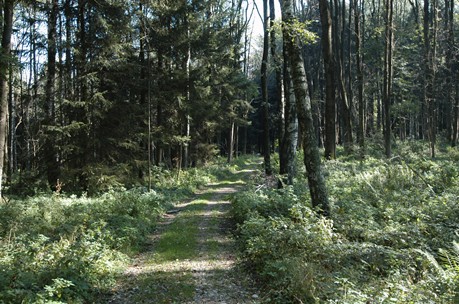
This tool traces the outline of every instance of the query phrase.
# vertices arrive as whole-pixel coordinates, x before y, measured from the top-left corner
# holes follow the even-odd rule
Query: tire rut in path
[[[125,272],[125,282],[109,303],[114,304],[123,303],[185,303],[189,304],[200,303],[215,304],[260,303],[259,294],[246,274],[240,270],[236,262],[236,251],[234,239],[231,233],[230,202],[226,200],[226,196],[237,191],[239,185],[235,184],[224,185],[210,184],[198,197],[211,197],[200,201],[201,207],[198,221],[190,221],[190,225],[197,225],[198,231],[196,235],[196,254],[188,259],[180,259],[155,264],[155,250],[159,241],[175,221],[184,220],[182,212],[172,215],[167,215],[160,224],[156,232],[151,237],[152,241],[147,251],[138,256],[132,265]],[[177,205],[177,210],[186,211],[193,202]],[[178,296],[181,292],[190,294],[193,296],[182,298]]]
[[[193,269],[193,277],[197,287],[193,303],[257,303],[257,294],[253,289],[249,288],[250,284],[247,277],[241,276],[241,272],[236,267],[234,241],[230,231],[230,221],[229,214],[230,202],[223,197],[238,190],[234,185],[233,187],[217,187],[213,192],[212,198],[208,200],[204,214],[204,218],[199,227],[200,232],[198,237],[200,257],[201,262],[197,264],[200,269]]]

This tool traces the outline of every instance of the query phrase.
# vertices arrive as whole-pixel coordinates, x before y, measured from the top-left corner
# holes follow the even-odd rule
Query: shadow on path
[[[152,235],[151,245],[134,262],[125,273],[124,282],[109,303],[220,303],[259,303],[258,294],[249,278],[239,269],[236,263],[236,248],[232,237],[229,212],[230,204],[227,199],[228,195],[237,192],[244,184],[243,180],[248,178],[252,171],[247,169],[226,175],[225,181],[208,185],[204,190],[197,194],[195,200],[176,206],[173,213],[165,216],[163,223],[159,225],[156,233]]]

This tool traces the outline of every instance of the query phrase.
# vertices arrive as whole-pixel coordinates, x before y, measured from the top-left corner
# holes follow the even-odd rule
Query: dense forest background
[[[226,155],[229,161],[235,156],[246,153],[280,152],[281,174],[287,173],[288,146],[297,146],[298,131],[293,94],[289,93],[288,51],[283,47],[280,17],[275,18],[274,1],[254,3],[250,1],[126,1],[55,0],[51,1],[4,1],[3,36],[5,43],[11,26],[11,46],[3,46],[3,112],[8,111],[7,126],[3,126],[5,163],[4,168],[9,193],[32,193],[34,188],[61,189],[72,192],[95,192],[116,184],[131,186],[147,180],[155,165],[178,169],[204,163],[216,155]],[[391,157],[391,145],[398,140],[425,139],[431,143],[430,153],[434,158],[437,140],[456,145],[459,94],[456,38],[457,34],[457,14],[454,0],[348,1],[301,1],[292,2],[293,16],[297,21],[291,29],[300,39],[317,145],[325,148],[325,158],[336,158],[336,145],[344,145],[346,153],[364,156],[366,139],[379,140],[387,156]],[[266,30],[263,38],[253,36],[252,23],[261,17]],[[269,174],[270,160],[265,157],[265,165]],[[7,14],[12,14],[11,24]]]

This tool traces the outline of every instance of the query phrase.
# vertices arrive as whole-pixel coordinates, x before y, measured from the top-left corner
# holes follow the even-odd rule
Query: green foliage
[[[208,171],[195,169],[184,171],[178,176],[176,172],[157,169],[155,176],[155,190],[149,191],[140,187],[127,190],[111,183],[108,191],[92,198],[86,196],[44,195],[22,200],[8,200],[0,203],[0,302],[11,303],[88,303],[100,298],[111,289],[130,256],[140,250],[144,244],[147,236],[155,226],[158,217],[173,201],[182,199],[194,189],[210,181],[213,177]]]
[[[307,44],[312,44],[318,41],[319,38],[317,34],[313,32],[308,29],[312,22],[310,21],[304,21],[302,22],[297,19],[293,19],[290,23],[280,22],[275,22],[274,26],[272,30],[276,31],[281,32],[282,25],[288,28],[288,30],[292,32],[292,36],[299,38],[302,43]]]
[[[458,188],[458,172],[453,159],[456,152],[448,151],[434,161],[421,157],[412,150],[423,151],[424,146],[411,143],[397,147],[398,156],[390,160],[380,160],[368,156],[365,160],[329,161],[325,163],[330,200],[333,206],[331,217],[327,219],[317,216],[310,207],[307,181],[300,178],[295,186],[280,190],[253,185],[246,191],[235,195],[233,199],[233,215],[238,224],[238,238],[242,253],[242,259],[266,286],[272,303],[366,303],[370,302],[399,303],[454,303],[457,299],[458,286],[457,245],[449,250],[442,250],[457,240],[459,208],[457,204]]]

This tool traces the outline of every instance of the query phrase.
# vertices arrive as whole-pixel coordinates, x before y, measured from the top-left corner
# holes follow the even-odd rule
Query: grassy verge
[[[97,302],[111,291],[119,274],[123,272],[131,257],[143,249],[147,237],[156,225],[158,217],[175,201],[184,199],[191,194],[191,190],[210,181],[213,177],[207,172],[194,169],[183,173],[179,181],[174,183],[175,176],[167,172],[156,181],[154,191],[118,189],[107,192],[96,197],[82,197],[59,195],[43,195],[30,198],[12,200],[0,203],[0,303],[36,303],[55,302],[70,303]]]

